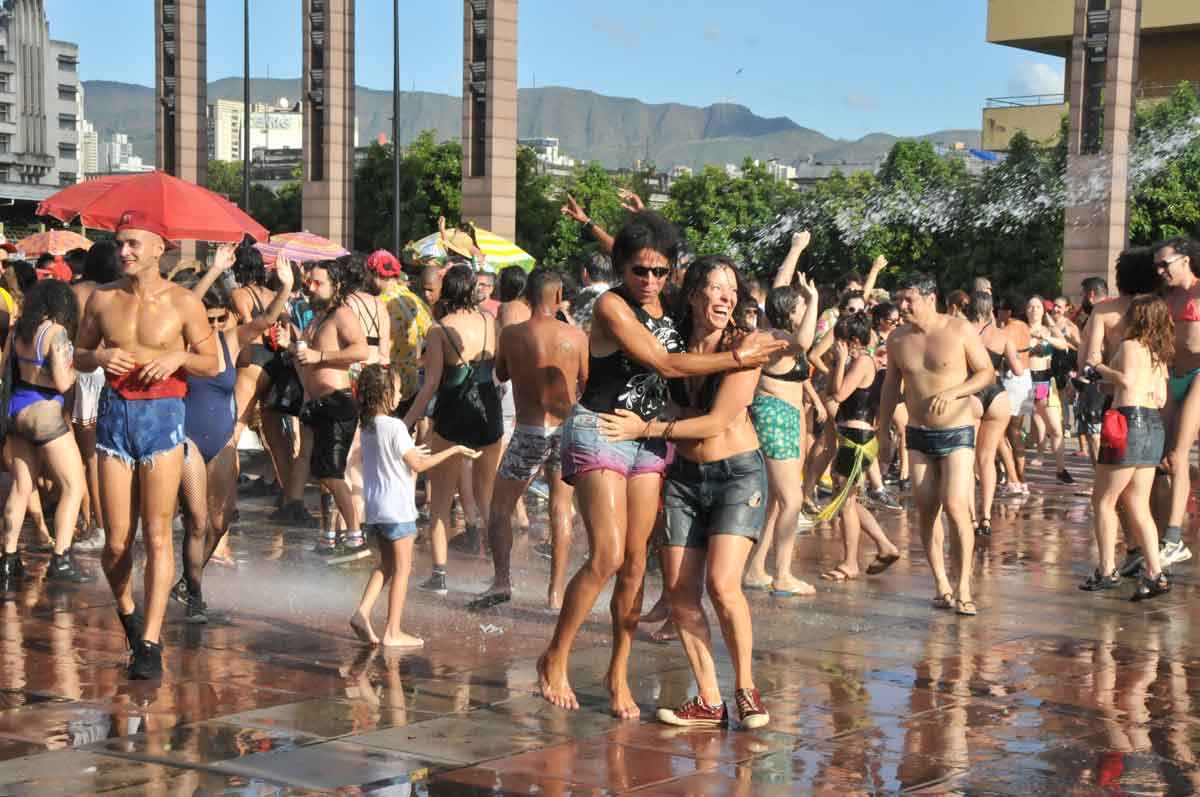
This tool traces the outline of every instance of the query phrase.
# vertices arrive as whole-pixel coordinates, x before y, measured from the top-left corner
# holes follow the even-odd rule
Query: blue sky
[[[520,0],[519,86],[563,85],[649,101],[704,105],[724,101],[739,102],[761,116],[788,116],[800,124],[837,137],[852,138],[879,131],[911,135],[952,128],[978,128],[984,99],[991,96],[1061,92],[1063,61],[985,43],[986,0],[724,0],[608,0],[603,4],[576,0]],[[152,0],[45,0],[53,37],[79,43],[82,78],[154,84]],[[401,64],[403,87],[458,95],[461,91],[461,3],[456,0],[401,0]],[[251,0],[252,74],[294,78],[300,74],[300,0]],[[391,0],[357,0],[357,81],[374,89],[391,87]],[[209,79],[242,74],[242,3],[238,0],[208,0]]]

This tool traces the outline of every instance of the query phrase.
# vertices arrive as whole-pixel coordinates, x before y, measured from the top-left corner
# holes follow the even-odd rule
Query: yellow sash
[[[817,521],[824,521],[832,518],[840,511],[850,491],[857,487],[862,478],[863,473],[869,465],[878,455],[878,438],[874,437],[863,445],[846,437],[838,431],[837,440],[839,448],[843,446],[850,448],[854,453],[854,460],[851,470],[844,483],[842,489],[824,509],[817,516]]]

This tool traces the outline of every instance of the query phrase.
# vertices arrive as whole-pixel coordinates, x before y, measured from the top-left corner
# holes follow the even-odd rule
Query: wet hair
[[[527,276],[524,270],[519,266],[508,266],[500,271],[498,282],[499,301],[504,302],[514,301],[521,297],[527,282]]]
[[[772,327],[783,330],[792,331],[792,322],[791,318],[800,300],[800,293],[793,286],[782,286],[774,288],[768,293],[765,303],[765,308],[767,319]]]
[[[39,281],[34,266],[26,260],[18,260],[14,261],[7,261],[5,270],[13,272],[13,286],[22,296],[28,293]]]
[[[460,310],[472,310],[476,307],[475,294],[477,279],[476,273],[470,266],[462,265],[457,265],[448,269],[443,275],[440,302],[443,308],[443,312],[447,314]]]
[[[833,330],[835,339],[852,342],[856,342],[865,347],[870,345],[872,334],[872,328],[871,321],[865,313],[852,313],[840,316]]]
[[[1164,280],[1154,264],[1154,256],[1157,250],[1151,247],[1134,247],[1124,251],[1118,256],[1115,269],[1117,289],[1120,295],[1129,296],[1158,292],[1164,285]]]
[[[838,304],[839,313],[846,313],[850,302],[855,299],[859,299],[863,301],[865,309],[866,298],[861,290],[854,290],[852,291],[847,291],[842,294]]]
[[[25,292],[20,314],[15,329],[18,338],[27,343],[32,343],[37,329],[44,321],[48,320],[63,326],[72,342],[77,334],[79,316],[79,304],[74,292],[67,283],[54,279],[40,280]]]
[[[1186,237],[1178,236],[1156,242],[1152,246],[1152,255],[1166,248],[1171,248],[1190,259],[1190,268],[1194,275],[1200,276],[1200,252],[1196,251],[1200,249],[1195,242]]]
[[[360,426],[364,429],[373,429],[376,416],[390,414],[395,406],[393,381],[389,370],[380,364],[371,364],[363,367],[356,384],[356,397],[358,408]]]
[[[317,261],[311,265],[310,270],[321,269],[326,271],[333,289],[333,294],[331,298],[331,306],[340,306],[355,288],[351,258],[347,255],[336,259]]]
[[[840,294],[846,291],[853,282],[863,286],[865,281],[863,275],[859,272],[855,271],[851,271],[839,278],[836,285],[837,291]]]
[[[889,301],[887,302],[880,302],[871,309],[871,315],[874,328],[878,329],[888,319],[894,314],[898,314],[898,307]]]
[[[1175,354],[1175,326],[1169,307],[1162,298],[1151,294],[1142,294],[1133,298],[1125,315],[1127,321],[1125,339],[1138,341],[1146,347],[1150,353],[1153,365],[1160,367],[1167,367],[1173,362]]]
[[[966,309],[966,315],[968,319],[975,323],[984,320],[989,320],[994,318],[994,301],[993,296],[990,292],[982,291],[974,291],[971,295],[970,303]]]
[[[56,256],[48,252],[43,253],[37,258],[35,268],[42,269],[49,267],[49,265],[53,263]]]
[[[532,309],[541,307],[546,288],[551,285],[563,285],[562,275],[558,271],[545,267],[535,268],[524,282],[524,297]]]
[[[665,257],[669,266],[679,258],[680,237],[676,226],[654,211],[644,211],[636,216],[619,230],[614,240],[612,255],[614,270],[621,274],[639,252],[647,248]]]
[[[745,326],[745,304],[757,306],[737,266],[727,258],[718,254],[697,258],[688,268],[677,298],[675,317],[681,335],[685,343],[690,339],[695,325],[691,307],[691,299],[706,288],[710,273],[723,269],[731,270],[734,275],[737,288],[737,300],[731,316],[731,322],[724,333],[719,350],[727,350],[731,344],[735,333],[743,333],[753,331]]]
[[[583,269],[591,281],[610,283],[613,279],[613,263],[611,258],[607,254],[596,252],[590,255],[584,262]]]
[[[994,312],[1006,311],[1011,313],[1015,317],[1020,317],[1024,315],[1025,303],[1017,294],[1010,293],[994,297],[994,303],[993,308]]]
[[[105,240],[96,242],[87,252],[83,268],[83,280],[101,284],[105,284],[117,281],[121,276],[121,268],[119,254],[119,248],[115,241]]]
[[[923,272],[913,272],[908,274],[899,281],[898,289],[903,290],[912,289],[916,289],[920,295],[925,296],[937,295],[938,290],[937,283],[933,276]]]
[[[965,313],[966,308],[970,301],[970,298],[966,292],[962,290],[954,290],[946,297],[946,308],[948,312],[951,307],[957,307],[959,311]]]
[[[257,286],[266,287],[268,282],[268,273],[263,260],[261,252],[254,246],[254,239],[246,234],[235,250],[235,259],[231,270],[239,285],[244,287]]]
[[[1099,277],[1091,277],[1084,279],[1081,283],[1081,293],[1086,295],[1087,293],[1094,292],[1102,296],[1106,297],[1108,293],[1108,286],[1107,281]]]
[[[87,250],[82,248],[76,248],[67,252],[64,256],[64,260],[71,270],[73,275],[73,279],[79,279],[83,273],[87,255]]]

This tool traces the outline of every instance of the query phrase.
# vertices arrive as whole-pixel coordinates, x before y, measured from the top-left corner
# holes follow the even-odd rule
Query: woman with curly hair
[[[69,555],[76,523],[87,487],[82,459],[66,419],[64,395],[75,383],[73,339],[78,329],[79,305],[69,285],[53,278],[38,282],[25,293],[12,344],[7,354],[5,380],[11,380],[11,395],[5,424],[11,457],[12,485],[4,511],[4,554],[0,566],[0,580],[23,576],[23,564],[17,553],[18,537],[40,474],[45,470],[61,492],[54,519],[54,549],[47,577],[57,580],[81,583],[92,579],[77,568]]]
[[[1175,355],[1175,326],[1167,303],[1155,295],[1140,295],[1132,299],[1126,315],[1126,332],[1111,365],[1097,364],[1085,375],[1092,381],[1104,380],[1114,385],[1113,408],[1105,413],[1101,430],[1101,444],[1092,499],[1099,556],[1099,567],[1079,586],[1085,592],[1118,588],[1122,581],[1115,562],[1118,522],[1117,506],[1120,502],[1127,527],[1132,531],[1145,559],[1143,572],[1132,598],[1135,602],[1170,592],[1171,584],[1161,567],[1157,529],[1150,508],[1150,496],[1156,468],[1162,460],[1165,436],[1159,409],[1166,403],[1168,369]]]

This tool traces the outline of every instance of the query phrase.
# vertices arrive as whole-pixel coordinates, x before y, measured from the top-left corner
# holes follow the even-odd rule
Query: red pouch
[[[1127,449],[1128,435],[1128,426],[1126,417],[1117,410],[1111,409],[1104,412],[1101,428],[1100,440],[1101,446],[1098,458],[1099,464],[1112,465],[1119,464],[1124,457]]]

